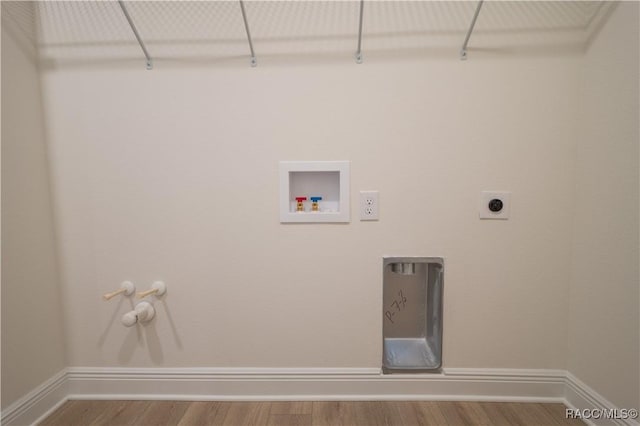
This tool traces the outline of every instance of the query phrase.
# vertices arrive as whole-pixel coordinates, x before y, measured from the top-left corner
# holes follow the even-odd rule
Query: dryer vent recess
[[[416,257],[384,257],[383,262],[383,350],[382,370],[386,374],[410,374],[441,371],[442,361],[442,345],[443,293],[444,263],[442,258]]]

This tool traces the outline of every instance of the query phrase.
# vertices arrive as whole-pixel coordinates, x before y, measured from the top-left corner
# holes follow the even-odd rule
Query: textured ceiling
[[[130,27],[117,1],[70,1],[10,2],[2,1],[2,22],[26,33],[37,49],[40,60],[58,63],[70,62],[119,61],[143,60],[143,56]],[[249,49],[239,1],[126,1],[126,7],[157,66],[163,61],[196,60],[224,61],[242,59],[248,61]],[[556,50],[577,50],[584,47],[612,8],[612,3],[584,1],[484,1],[469,47],[470,56],[486,51],[503,52],[548,52]],[[351,58],[356,50],[360,1],[245,1],[245,7],[258,62],[265,58],[334,57]],[[362,48],[364,57],[381,53],[435,55],[457,55],[477,5],[477,1],[365,1]]]

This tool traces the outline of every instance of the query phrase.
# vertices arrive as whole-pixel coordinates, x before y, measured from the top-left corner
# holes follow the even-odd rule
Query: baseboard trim
[[[561,402],[577,408],[613,408],[607,401],[565,370],[486,369],[450,368],[438,374],[395,375],[383,375],[379,369],[361,368],[340,368],[336,369],[314,368],[309,369],[237,368],[108,368],[74,367],[63,370],[2,412],[2,425],[31,424],[44,418],[66,400],[107,400],[124,399],[128,400],[249,401],[312,400],[407,400],[537,402]],[[637,426],[637,423],[608,423],[613,424]]]
[[[112,395],[125,395],[129,398],[143,399],[173,399],[236,400],[254,401],[261,400],[392,400],[396,399],[449,400],[538,401],[561,400],[564,396],[564,370],[552,370],[450,369],[438,374],[394,375],[382,375],[379,369],[242,369],[122,369],[70,368],[67,375],[70,395],[74,397],[108,398]]]
[[[23,425],[35,423],[41,418],[54,410],[65,400],[68,393],[67,388],[67,370],[63,369],[21,398],[4,409],[0,415],[0,424],[4,425],[15,424]]]
[[[583,410],[601,410],[616,409],[617,407],[593,389],[579,379],[571,373],[567,371],[566,376],[565,403],[569,408]],[[589,425],[609,425],[632,426],[640,426],[637,420],[629,419],[602,419],[596,420],[583,418],[582,420]]]

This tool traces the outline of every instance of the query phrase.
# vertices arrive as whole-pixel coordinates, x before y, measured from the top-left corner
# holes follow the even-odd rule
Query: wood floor
[[[39,425],[81,426],[98,425],[120,426],[125,425],[208,425],[232,426],[249,425],[279,426],[296,425],[324,425],[363,426],[390,425],[406,426],[417,425],[511,425],[535,426],[554,425],[582,425],[582,421],[565,419],[565,408],[564,404],[469,402],[254,402],[197,402],[175,401],[68,401],[43,421]]]

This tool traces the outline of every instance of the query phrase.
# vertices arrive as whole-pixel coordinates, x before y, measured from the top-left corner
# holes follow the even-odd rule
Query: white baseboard
[[[428,400],[498,400],[502,401],[545,400],[562,400],[564,393],[564,371],[451,369],[442,374],[382,375],[379,369],[149,369],[120,369],[70,368],[67,375],[71,398],[99,398],[110,399],[115,395],[125,395],[129,398],[143,399],[222,400],[395,400],[403,399]]]
[[[49,379],[3,410],[0,416],[0,424],[5,425],[26,425],[35,423],[40,419],[52,412],[67,399],[68,392],[67,387],[67,370],[63,369]]]
[[[583,410],[606,410],[618,408],[590,387],[576,377],[571,373],[567,371],[566,378],[565,403],[569,408]],[[599,419],[597,420],[582,418],[589,425],[610,425],[633,426],[640,426],[637,420],[629,419]]]
[[[379,369],[361,368],[342,368],[336,369],[314,368],[307,369],[269,368],[108,368],[72,367],[59,373],[2,412],[2,425],[20,425],[31,424],[47,415],[67,399],[192,400],[272,401],[283,400],[427,400],[454,401],[459,400],[521,402],[564,402],[579,408],[591,408],[612,407],[600,396],[564,370],[484,369],[450,368],[439,374],[383,375]],[[628,425],[635,423],[618,423]]]

